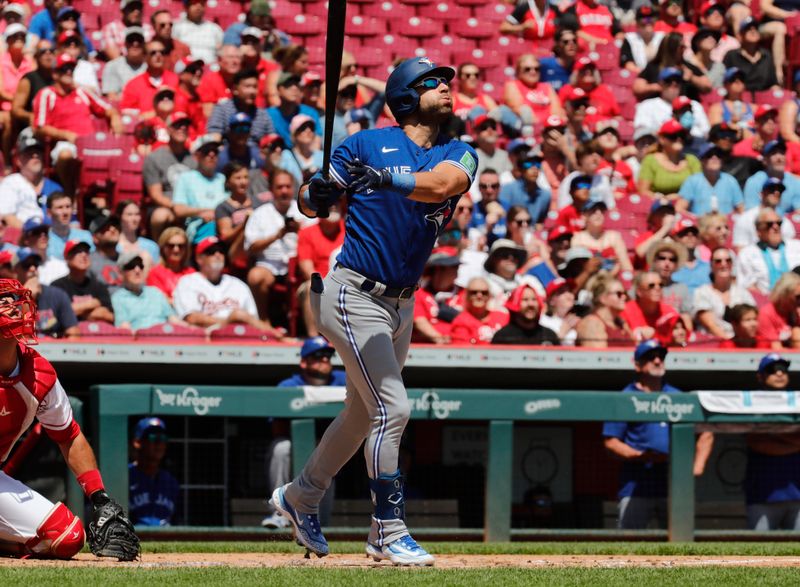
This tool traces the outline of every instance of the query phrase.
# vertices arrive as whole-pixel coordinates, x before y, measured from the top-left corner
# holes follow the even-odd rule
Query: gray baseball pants
[[[398,469],[398,455],[401,438],[410,414],[410,406],[401,373],[408,351],[412,333],[414,298],[403,299],[386,297],[379,294],[362,291],[360,287],[365,278],[354,271],[338,266],[322,282],[322,292],[316,291],[312,282],[311,305],[319,330],[333,345],[343,361],[347,373],[345,407],[328,428],[300,474],[286,489],[286,498],[299,512],[316,513],[321,499],[333,478],[364,441],[364,452],[369,478],[375,479],[382,475],[393,475]],[[403,519],[378,520],[373,516],[368,541],[379,546],[390,543],[408,533]]]

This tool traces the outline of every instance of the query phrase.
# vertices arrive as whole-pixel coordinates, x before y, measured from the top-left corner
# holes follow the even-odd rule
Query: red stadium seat
[[[476,18],[470,18],[465,21],[455,22],[450,25],[451,32],[463,38],[476,39],[488,39],[494,37],[497,32],[495,26],[488,26],[483,22]]]
[[[155,339],[174,342],[178,339],[187,340],[193,342],[199,342],[204,341],[207,337],[206,331],[202,328],[168,323],[163,323],[144,329],[137,330],[134,337],[138,340],[144,340],[150,343],[155,342]]]
[[[356,37],[366,37],[385,34],[387,30],[386,22],[382,19],[370,16],[352,15],[347,18],[345,30],[347,34]]]
[[[440,38],[439,44],[443,50],[450,52],[453,56],[454,61],[454,65],[465,62],[466,60],[464,56],[470,54],[476,46],[475,42],[472,40],[450,35],[446,35]]]
[[[127,156],[123,156],[112,161],[112,166],[111,170],[114,181],[114,185],[113,200],[111,208],[115,208],[118,203],[124,200],[133,200],[138,203],[142,202],[144,195],[144,186],[142,173],[143,165],[143,158],[133,153]]]
[[[414,16],[409,18],[400,18],[395,22],[392,23],[392,31],[402,36],[422,39],[436,36],[442,33],[442,29],[441,24],[429,18],[422,18]]]
[[[467,60],[472,62],[482,69],[490,69],[500,67],[505,65],[504,55],[494,50],[473,49],[467,57]]]
[[[700,102],[704,109],[707,111],[710,106],[717,103],[721,102],[724,98],[725,94],[723,89],[712,89],[712,91],[703,95],[702,93]]]
[[[357,53],[357,62],[359,67],[369,68],[378,67],[391,62],[391,60],[387,51],[378,47],[372,47],[367,50],[362,50]]]
[[[99,337],[106,338],[110,337],[117,338],[131,338],[133,334],[131,330],[126,328],[118,328],[109,323],[100,321],[79,321],[78,326],[81,336],[86,338]]]
[[[486,4],[486,0],[455,0],[456,4],[464,6],[480,6]]]
[[[598,45],[589,55],[595,62],[598,68],[601,72],[610,71],[615,71],[619,70],[619,64],[620,50],[613,42],[606,45]]]
[[[400,0],[398,1],[402,4],[411,5],[420,5],[427,4],[431,1],[429,0]]]
[[[766,90],[753,93],[753,103],[759,105],[770,105],[779,108],[786,101],[794,99],[794,93],[787,90],[779,89],[773,90]]]
[[[465,7],[461,7],[448,2],[439,1],[424,5],[419,8],[418,12],[420,16],[443,22],[458,21],[463,21],[471,17],[469,9]]]
[[[316,16],[298,14],[293,19],[285,21],[282,26],[284,31],[288,34],[304,37],[308,37],[323,34],[325,30],[325,24],[323,20]]]
[[[635,194],[631,194],[616,201],[617,210],[621,213],[633,215],[648,215],[652,204],[652,202],[649,198]]]
[[[381,18],[390,18],[395,17],[399,10],[407,10],[400,6],[397,0],[385,0],[376,2],[370,1],[369,3],[361,4],[360,13],[365,16],[371,16]]]
[[[103,133],[92,135],[78,137],[76,144],[79,159],[82,165],[79,187],[83,190],[94,184],[109,184],[112,179],[109,172],[111,163],[114,159],[130,152],[133,146],[133,137],[117,137]]]
[[[210,331],[210,341],[217,341],[221,340],[238,341],[245,340],[254,341],[266,341],[271,340],[268,334],[254,327],[244,324],[229,324]]]
[[[513,6],[507,3],[485,2],[472,7],[473,16],[483,22],[491,22],[498,23],[503,22],[506,18],[513,10]]]

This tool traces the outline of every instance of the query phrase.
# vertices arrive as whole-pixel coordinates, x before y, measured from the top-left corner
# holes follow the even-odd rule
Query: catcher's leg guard
[[[85,534],[83,525],[80,519],[73,514],[63,503],[58,502],[37,529],[36,536],[27,541],[25,545],[30,551],[39,556],[50,557],[62,559],[70,559],[82,549],[85,541]]]

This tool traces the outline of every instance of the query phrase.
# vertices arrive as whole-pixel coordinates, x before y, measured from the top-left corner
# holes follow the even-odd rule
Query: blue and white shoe
[[[285,498],[285,490],[287,484],[274,490],[270,501],[274,508],[292,524],[296,541],[319,557],[323,557],[329,554],[328,544],[322,533],[321,528],[317,514],[307,514],[296,511]]]
[[[377,562],[384,560],[390,560],[394,565],[409,566],[429,566],[434,565],[435,558],[426,551],[409,535],[405,535],[391,543],[382,547],[367,542],[365,552]]]

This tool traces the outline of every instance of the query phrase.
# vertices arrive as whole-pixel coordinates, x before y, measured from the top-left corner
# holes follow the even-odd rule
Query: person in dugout
[[[137,423],[132,444],[135,451],[135,460],[129,464],[129,504],[130,517],[134,524],[149,526],[167,526],[173,523],[178,510],[179,490],[179,483],[172,474],[161,468],[166,455],[168,438],[165,422],[158,417],[145,417]]]

